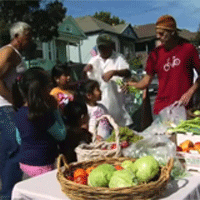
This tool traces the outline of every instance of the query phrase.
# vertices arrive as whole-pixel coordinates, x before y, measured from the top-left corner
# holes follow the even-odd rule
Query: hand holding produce
[[[127,92],[130,93],[134,93],[136,95],[140,95],[140,94],[142,91],[133,86],[127,85],[126,88]],[[121,79],[117,79],[116,81],[117,82],[115,83],[121,87],[125,86],[125,84],[123,80]]]

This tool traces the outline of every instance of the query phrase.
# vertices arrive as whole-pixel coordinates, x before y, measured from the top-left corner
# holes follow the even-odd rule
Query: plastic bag
[[[161,119],[161,121],[172,123],[176,125],[178,125],[181,120],[185,120],[187,119],[186,110],[184,106],[173,106],[173,104],[169,106],[160,111],[159,115]]]
[[[181,162],[176,157],[176,147],[175,143],[168,139],[168,137],[164,135],[156,135],[154,136],[148,137],[135,143],[134,143],[127,148],[123,149],[122,151],[122,155],[126,157],[139,158],[144,156],[151,155],[159,162],[159,165],[164,166],[166,165],[169,159],[173,157],[174,161],[174,166],[171,172],[171,176],[173,179],[177,179],[182,178],[189,175],[189,174],[183,166]]]
[[[174,157],[175,157],[176,153],[176,147],[175,143],[170,140],[167,136],[163,135],[154,135],[153,137],[151,136],[141,140],[136,143],[131,144],[130,146],[124,149],[123,150],[122,152],[123,156],[127,157],[138,158],[149,155],[155,156],[153,157],[161,164],[168,162],[169,158]]]
[[[168,128],[175,127],[178,125],[181,120],[186,120],[187,118],[186,114],[186,110],[184,106],[175,106],[171,105],[161,110],[159,114],[149,127],[144,130],[145,131],[138,133],[141,135],[145,137],[149,136],[150,135],[161,134],[165,134]]]

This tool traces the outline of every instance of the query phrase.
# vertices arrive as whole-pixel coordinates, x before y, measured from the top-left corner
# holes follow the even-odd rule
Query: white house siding
[[[89,35],[87,39],[82,41],[81,44],[80,48],[81,50],[81,57],[82,63],[88,63],[92,56],[91,56],[90,52],[92,49],[96,44],[96,40],[99,34],[91,36],[90,37]],[[80,62],[79,55],[79,47],[77,46],[69,46],[70,54],[70,61],[75,62]],[[118,38],[116,36],[112,36],[114,37],[112,38],[116,45],[116,51],[118,52],[120,51],[120,47]]]
[[[79,62],[79,51],[78,53],[79,49],[78,46],[74,46],[70,45],[69,47],[68,45],[68,51],[69,49],[70,56],[69,60],[73,62]]]

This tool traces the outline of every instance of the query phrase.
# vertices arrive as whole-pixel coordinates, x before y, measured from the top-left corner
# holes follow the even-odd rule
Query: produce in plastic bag
[[[160,112],[156,119],[155,119],[149,127],[142,132],[139,133],[139,135],[146,137],[150,135],[161,134],[165,134],[165,133],[169,128],[176,127],[181,121],[186,120],[186,111],[184,106],[175,106],[171,105],[160,111]]]
[[[187,175],[186,171],[180,162],[176,157],[176,147],[175,143],[170,140],[166,135],[150,135],[150,136],[137,142],[132,144],[127,148],[122,150],[122,154],[126,157],[139,158],[149,155],[153,156],[159,163],[159,165],[163,166],[167,164],[168,160],[172,157],[174,158],[174,166],[171,173],[172,177],[175,179],[183,177]]]
[[[176,153],[176,147],[175,143],[168,139],[168,137],[164,135],[156,135],[152,136],[152,135],[148,137],[145,137],[147,138],[141,140],[136,143],[131,144],[128,148],[124,149],[122,152],[125,157],[139,158],[144,156],[151,155],[160,163],[164,163],[168,162],[168,159],[172,157],[175,157]]]

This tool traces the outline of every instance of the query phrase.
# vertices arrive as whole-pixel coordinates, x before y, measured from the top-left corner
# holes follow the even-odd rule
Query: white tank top
[[[24,72],[26,68],[25,69],[25,64],[22,57],[21,53],[14,47],[10,44],[6,45],[10,47],[19,55],[20,59],[21,57],[21,62],[7,74],[7,76],[3,79],[6,85],[9,90],[12,90],[12,85],[19,74],[20,74]],[[4,98],[4,97],[0,96],[0,107],[5,106],[10,106],[13,105]],[[4,48],[7,46],[3,47]]]

